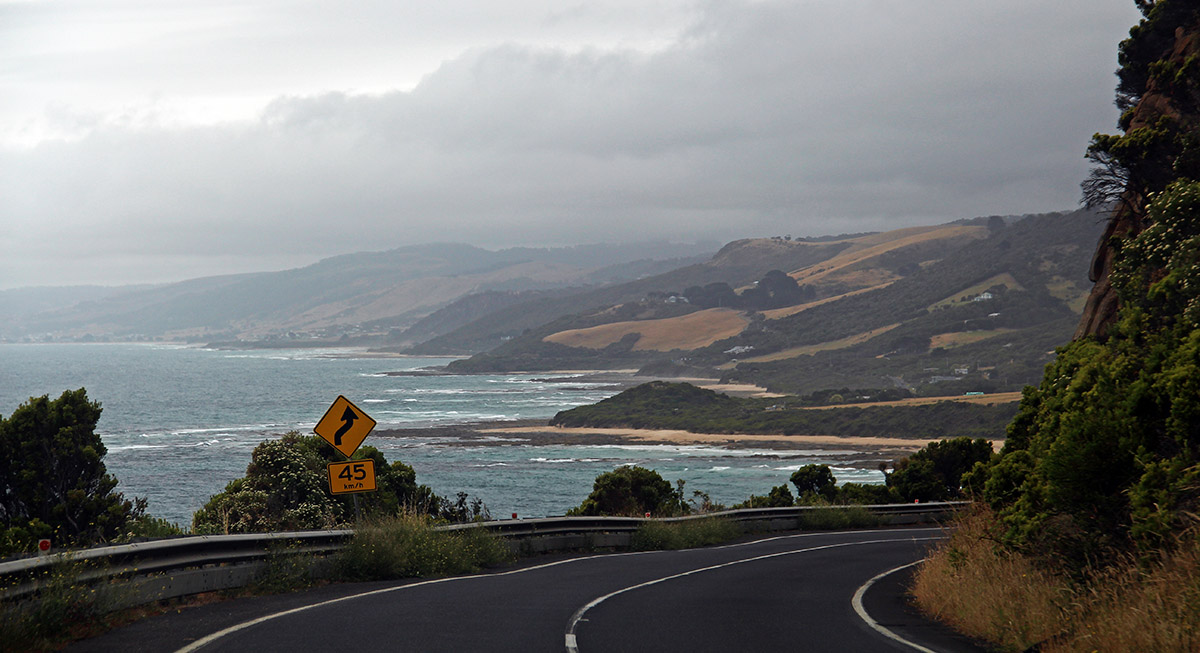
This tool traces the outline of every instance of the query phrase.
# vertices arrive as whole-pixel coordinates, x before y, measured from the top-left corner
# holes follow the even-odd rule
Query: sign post
[[[327,464],[331,495],[353,494],[357,521],[360,517],[359,505],[357,493],[376,491],[377,487],[374,461],[370,459],[349,460],[375,426],[377,422],[343,396],[339,395],[315,427],[314,432],[346,457],[346,461]]]

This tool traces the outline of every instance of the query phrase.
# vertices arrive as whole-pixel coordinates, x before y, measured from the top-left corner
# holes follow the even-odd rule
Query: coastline
[[[610,439],[623,444],[707,445],[733,449],[746,449],[767,448],[773,449],[840,450],[851,449],[876,453],[912,453],[939,439],[918,439],[862,436],[756,434],[715,434],[663,429],[560,427],[546,425],[541,427],[533,426],[491,426],[477,429],[479,433],[506,436],[527,436],[566,442],[579,442],[577,438]],[[1003,445],[1003,440],[990,440],[995,451]]]
[[[449,446],[507,446],[528,445],[543,446],[600,445],[612,446],[647,445],[706,446],[734,450],[755,450],[800,451],[833,454],[855,452],[871,460],[888,461],[907,456],[942,438],[913,438],[811,434],[758,434],[701,433],[682,430],[660,429],[569,427],[551,426],[547,419],[502,420],[439,426],[378,430],[375,434],[381,437],[426,437],[444,439]],[[508,374],[538,374],[547,379],[566,377],[584,383],[603,384],[618,392],[653,380],[684,383],[738,397],[772,398],[785,396],[751,384],[721,383],[715,378],[643,376],[633,369],[579,369],[563,370],[512,372]],[[976,396],[930,397],[870,403],[804,407],[809,410],[851,407],[915,405],[936,403],[947,400],[978,404],[1019,402],[1020,392]],[[446,375],[441,368],[387,373],[398,376]],[[1004,444],[1003,438],[990,440],[993,450],[998,451]]]
[[[830,454],[856,453],[857,457],[880,462],[891,461],[911,454],[939,438],[897,438],[862,436],[755,434],[716,434],[660,429],[559,427],[549,425],[546,420],[502,421],[418,428],[378,430],[373,435],[379,437],[426,437],[450,440],[449,445],[478,447],[535,445],[540,446],[602,445],[613,446],[647,445],[704,446],[735,450],[803,451]],[[1004,440],[990,440],[994,450],[999,450]]]

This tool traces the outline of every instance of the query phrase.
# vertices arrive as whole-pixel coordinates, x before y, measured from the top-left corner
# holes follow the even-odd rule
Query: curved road
[[[904,571],[875,577],[920,559],[929,545],[944,534],[934,527],[784,535],[720,547],[675,551],[597,555],[554,560],[536,559],[506,571],[428,581],[335,585],[295,594],[230,601],[152,618],[71,647],[69,651],[183,651],[348,650],[378,649],[408,651],[688,651],[785,650],[803,651],[980,650],[913,615],[900,600]]]

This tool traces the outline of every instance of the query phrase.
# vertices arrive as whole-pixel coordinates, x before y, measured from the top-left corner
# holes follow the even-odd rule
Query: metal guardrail
[[[124,579],[129,582],[129,596],[123,603],[133,605],[209,591],[241,587],[251,583],[273,553],[285,548],[288,554],[305,553],[323,557],[338,551],[353,536],[354,530],[327,530],[254,534],[191,536],[80,550],[0,563],[0,600],[15,600],[38,592],[43,574],[62,562],[83,564],[77,579],[85,583]],[[449,531],[484,528],[507,540],[516,552],[529,554],[582,549],[628,547],[641,524],[650,521],[672,523],[719,517],[743,524],[748,531],[780,531],[801,529],[803,517],[817,511],[843,507],[795,507],[743,509],[672,518],[592,517],[563,517],[507,520],[446,525],[437,528]],[[935,502],[920,504],[895,504],[862,506],[889,524],[934,522],[946,519],[968,502]]]

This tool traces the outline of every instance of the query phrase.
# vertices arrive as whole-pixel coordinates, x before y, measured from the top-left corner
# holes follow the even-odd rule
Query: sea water
[[[560,515],[586,498],[596,475],[622,465],[640,465],[657,470],[666,480],[685,480],[685,495],[699,490],[728,505],[787,482],[790,472],[809,463],[830,463],[839,481],[882,482],[882,474],[857,451],[808,451],[800,449],[731,449],[708,446],[627,444],[617,445],[533,444],[515,435],[496,435],[477,442],[402,430],[421,427],[549,418],[562,409],[598,402],[619,389],[572,373],[425,376],[413,373],[446,365],[450,358],[379,358],[356,349],[310,349],[226,351],[179,345],[149,344],[0,344],[0,412],[5,418],[29,398],[82,388],[103,407],[97,430],[108,451],[104,462],[126,496],[146,497],[150,514],[190,527],[192,513],[230,481],[243,475],[255,445],[293,430],[308,434],[336,397],[343,394],[379,423],[365,443],[380,449],[389,461],[400,460],[414,467],[418,482],[449,498],[462,491],[482,500],[495,517]],[[400,428],[388,436],[376,434]]]

